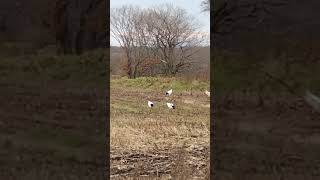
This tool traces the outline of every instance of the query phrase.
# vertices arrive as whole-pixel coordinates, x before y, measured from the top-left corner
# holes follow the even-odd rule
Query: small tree
[[[111,35],[117,40],[121,47],[124,51],[127,59],[127,75],[129,78],[133,78],[133,72],[132,67],[133,61],[134,31],[134,26],[133,22],[135,12],[134,7],[130,6],[123,6],[120,8],[111,9],[110,15],[111,14],[110,20],[111,26],[110,31],[111,29]]]

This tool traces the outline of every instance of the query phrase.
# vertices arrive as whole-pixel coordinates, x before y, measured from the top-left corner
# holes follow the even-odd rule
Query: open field
[[[214,113],[215,119],[215,138],[214,139],[216,146],[214,146],[216,158],[214,160],[216,169],[218,173],[216,178],[221,179],[259,179],[263,180],[272,179],[288,179],[292,180],[305,179],[320,179],[319,169],[320,131],[319,114],[311,111],[310,107],[303,105],[299,99],[293,99],[286,103],[280,103],[276,105],[269,104],[263,107],[257,107],[254,105],[241,106],[225,108],[221,108],[219,112]],[[283,98],[278,101],[285,102]]]
[[[72,56],[30,55],[10,57],[2,57],[0,64],[0,93],[0,112],[1,116],[0,123],[0,179],[14,180],[27,179],[59,180],[94,179],[103,179],[103,172],[106,168],[104,163],[106,150],[105,123],[106,116],[105,95],[103,80],[104,76],[94,65],[103,65],[103,61],[95,61],[92,55],[87,54],[82,57]],[[86,64],[86,55],[91,57],[91,64]]]
[[[209,179],[209,157],[210,131],[209,127],[210,107],[210,98],[204,93],[204,89],[209,89],[208,82],[191,81],[189,82],[173,78],[140,78],[131,80],[125,78],[111,79],[111,133],[110,137],[111,143],[111,179]],[[169,110],[165,103],[171,101],[176,101],[176,109]],[[174,93],[166,101],[165,91],[172,87]],[[151,109],[147,107],[147,100],[151,100],[155,103],[155,107]]]
[[[262,180],[277,179],[281,180],[320,179],[320,165],[319,161],[320,139],[320,122],[319,114],[314,111],[305,103],[301,97],[290,94],[286,88],[278,82],[270,79],[262,73],[258,73],[255,68],[250,68],[250,57],[246,58],[242,58],[241,54],[234,54],[229,56],[216,57],[214,73],[214,91],[215,107],[213,108],[214,128],[212,141],[214,141],[215,159],[213,159],[216,172],[216,179],[229,180],[233,179],[246,180]],[[262,68],[285,81],[295,88],[300,88],[302,93],[307,89],[319,95],[319,63],[312,63],[300,64],[290,67],[290,74],[285,74],[283,70],[285,66],[280,63],[279,59],[275,58],[269,61],[265,61]],[[293,86],[294,84],[298,84],[300,86]]]

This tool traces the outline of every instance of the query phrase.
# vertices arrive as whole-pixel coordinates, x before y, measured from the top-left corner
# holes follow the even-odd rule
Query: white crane
[[[206,90],[205,93],[209,98],[210,96],[210,92]]]
[[[166,94],[166,95],[170,96],[172,94],[173,90],[171,89],[167,91]]]
[[[320,98],[313,94],[309,91],[307,90],[305,95],[304,97],[305,101],[317,111],[320,112]]]
[[[162,62],[167,64],[168,62],[161,59],[159,60],[162,61]]]
[[[172,103],[166,103],[169,109],[175,109],[175,105]]]
[[[154,103],[150,101],[148,101],[148,105],[150,108],[154,107]]]

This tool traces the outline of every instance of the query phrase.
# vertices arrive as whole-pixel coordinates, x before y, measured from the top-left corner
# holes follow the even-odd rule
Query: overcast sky
[[[139,6],[143,8],[152,7],[156,5],[160,5],[165,3],[169,3],[174,5],[180,8],[184,9],[190,14],[195,17],[198,22],[201,23],[202,26],[200,30],[203,33],[209,35],[210,33],[210,16],[208,12],[201,12],[201,8],[200,3],[201,5],[202,0],[111,0],[110,5],[111,8],[115,8],[120,7],[123,5],[135,5]],[[111,46],[118,46],[118,44],[115,39],[111,36]],[[208,44],[209,42],[209,36],[208,38]]]

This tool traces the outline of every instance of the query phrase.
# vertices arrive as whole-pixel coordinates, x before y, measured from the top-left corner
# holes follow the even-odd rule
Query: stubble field
[[[209,84],[206,82],[190,81],[188,82],[173,78],[140,78],[133,80],[123,78],[117,79],[115,78],[111,80],[110,108],[111,124],[110,140],[111,146],[111,179],[209,179],[209,169],[210,119],[210,98],[204,93],[204,89],[209,89]],[[168,109],[165,102],[175,102],[177,109]],[[170,87],[174,90],[170,97],[166,97],[165,93]],[[155,103],[154,108],[148,108],[147,103],[148,99]]]

